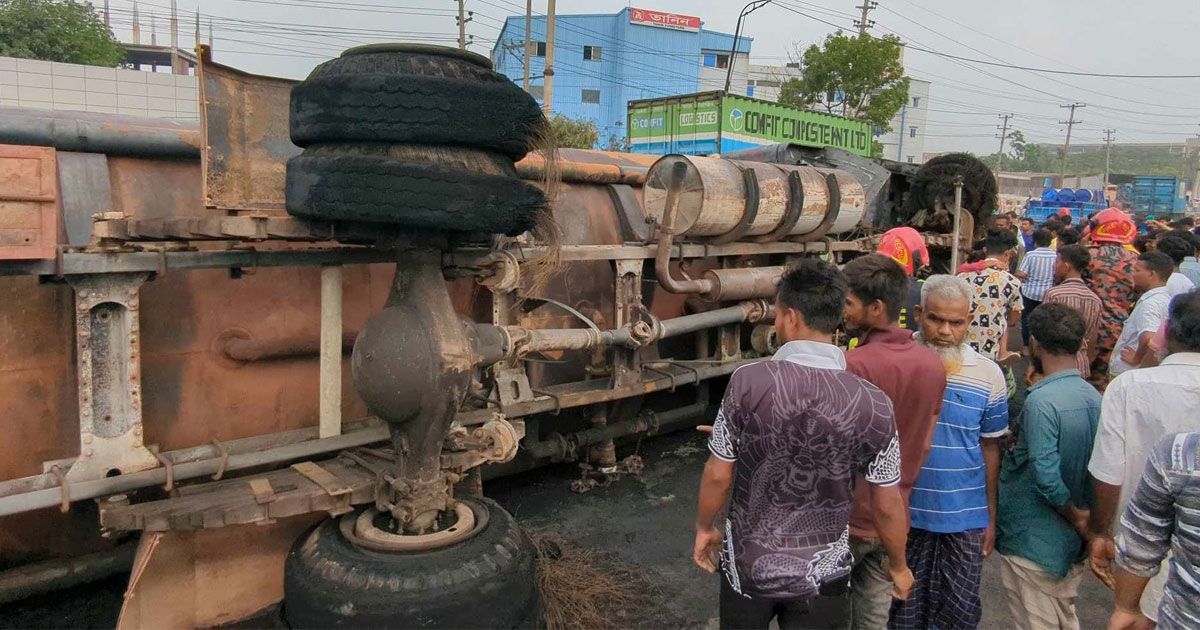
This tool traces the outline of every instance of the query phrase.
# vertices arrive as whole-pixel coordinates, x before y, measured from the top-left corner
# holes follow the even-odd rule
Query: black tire
[[[377,142],[472,146],[492,149],[519,161],[545,135],[548,125],[535,100],[506,77],[459,54],[457,50],[443,53],[427,46],[416,50],[410,47],[375,48],[354,52],[321,64],[291,92],[290,133],[293,144],[303,147],[324,143]]]
[[[453,546],[427,552],[403,554],[391,554],[368,551],[354,546],[340,533],[336,519],[327,520],[297,541],[285,562],[284,617],[291,628],[538,628],[542,626],[540,599],[536,583],[535,548],[509,513],[487,498],[462,499],[488,521],[474,536]]]
[[[539,214],[547,211],[547,200],[540,189],[517,178],[510,165],[506,165],[507,173],[472,172],[455,165],[400,159],[384,154],[372,154],[361,151],[323,149],[318,146],[288,160],[285,193],[287,211],[293,215],[325,221],[346,221],[380,223],[421,230],[499,233],[516,236],[532,228]]]

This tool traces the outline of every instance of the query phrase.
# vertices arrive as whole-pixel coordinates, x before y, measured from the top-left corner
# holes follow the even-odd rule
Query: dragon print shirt
[[[853,503],[855,475],[863,474],[869,484],[894,485],[900,480],[900,450],[891,402],[879,388],[845,370],[844,352],[829,344],[796,340],[781,347],[774,359],[741,367],[732,376],[713,427],[709,450],[718,458],[735,464],[722,564],[730,584],[743,595],[776,599],[804,599],[816,595],[821,584],[847,576],[852,562],[848,544],[848,522]]]

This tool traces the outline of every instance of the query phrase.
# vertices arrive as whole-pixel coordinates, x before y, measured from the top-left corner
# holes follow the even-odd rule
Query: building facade
[[[746,85],[745,95],[752,98],[774,102],[778,102],[782,85],[790,79],[799,79],[802,73],[798,63],[789,63],[783,66],[771,65],[750,64]]]
[[[890,123],[891,130],[875,138],[883,145],[882,158],[909,163],[921,163],[926,159],[925,148],[925,139],[927,131],[930,82],[917,79],[910,79],[909,99]]]
[[[701,18],[628,7],[616,14],[557,15],[555,24],[554,67],[552,112],[576,119],[593,121],[599,133],[598,147],[621,147],[627,137],[627,105],[629,101],[724,89],[726,74],[733,65],[730,93],[746,94],[751,38],[739,37],[737,51],[731,55],[733,35],[705,30]],[[522,85],[525,65],[525,16],[508,16],[491,53],[496,70]],[[544,73],[546,57],[546,17],[537,15],[531,19],[529,65],[530,93],[544,105]]]

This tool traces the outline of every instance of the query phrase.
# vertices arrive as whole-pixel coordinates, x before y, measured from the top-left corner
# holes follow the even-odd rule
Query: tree
[[[112,67],[121,63],[124,58],[124,49],[97,15],[92,4],[75,0],[0,0],[0,56],[4,56],[60,62]]]
[[[866,35],[849,36],[839,31],[828,36],[820,47],[812,45],[803,52],[801,59],[802,77],[789,80],[781,85],[779,104],[809,109],[819,109],[869,123],[875,128],[890,132],[890,122],[908,100],[910,80],[904,76],[900,40],[894,36],[879,38]]]
[[[599,134],[595,124],[591,121],[571,119],[561,114],[555,114],[551,120],[551,125],[558,148],[569,148],[592,149],[598,140]]]

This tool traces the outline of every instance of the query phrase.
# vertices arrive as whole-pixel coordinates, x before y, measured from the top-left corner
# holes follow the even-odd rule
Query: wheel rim
[[[368,550],[394,553],[427,551],[453,545],[473,536],[487,523],[487,518],[477,518],[473,507],[462,501],[456,503],[453,512],[456,520],[445,529],[429,534],[413,535],[395,534],[381,529],[375,525],[375,519],[383,513],[372,506],[356,514],[352,513],[342,517],[339,526],[340,531],[352,544]]]

